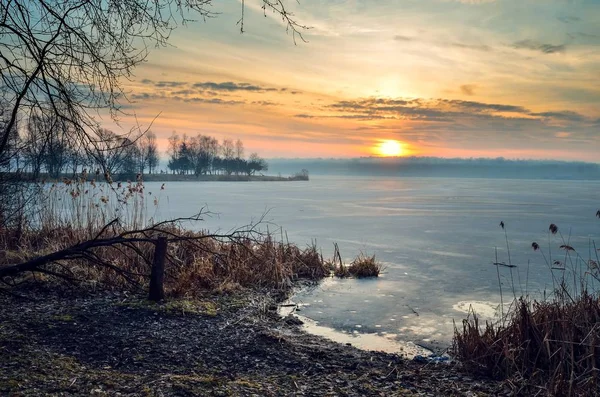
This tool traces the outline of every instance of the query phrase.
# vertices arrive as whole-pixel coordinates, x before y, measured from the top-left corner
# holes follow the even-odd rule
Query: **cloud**
[[[253,101],[252,104],[263,106],[274,106],[279,105],[278,103],[269,101]]]
[[[576,35],[577,36],[581,38],[588,39],[596,41],[596,39],[600,38],[600,35],[595,34],[591,34],[582,32],[577,32]]]
[[[486,52],[491,52],[492,48],[486,45],[480,44],[470,44],[455,42],[448,42],[450,43],[445,43],[449,46],[459,48],[467,49]]]
[[[316,119],[336,118],[340,119],[373,120],[377,119],[388,120],[408,120],[426,122],[430,130],[434,124],[447,125],[443,128],[454,128],[465,130],[483,128],[496,128],[500,130],[508,127],[513,131],[521,131],[526,132],[528,128],[564,128],[564,122],[584,128],[589,128],[593,121],[578,113],[568,110],[561,110],[542,112],[533,112],[523,106],[451,99],[397,98],[380,98],[373,97],[339,101],[322,106],[315,113],[303,113],[295,115],[295,118]]]
[[[182,89],[184,90],[173,91],[172,94],[175,95],[182,95],[186,96],[195,94],[198,93],[194,90],[188,89]]]
[[[193,83],[193,87],[215,91],[225,91],[229,92],[238,91],[260,92],[275,91],[280,91],[276,88],[268,87],[263,87],[246,83],[225,82],[221,83],[211,82],[199,82],[194,84]]]
[[[187,85],[187,82],[177,81],[160,81],[156,83],[155,82],[155,87],[164,88],[172,88],[179,87]]]
[[[139,100],[148,101],[160,99],[161,100],[169,99],[178,101],[182,101],[188,103],[202,103],[220,105],[239,105],[247,103],[242,100],[225,100],[218,98],[209,98],[194,96],[196,97],[183,96],[172,94],[174,95],[166,95],[163,93],[135,93],[131,95],[131,99],[135,100]]]
[[[539,51],[546,54],[559,53],[563,53],[566,49],[566,45],[555,45],[551,44],[543,43],[533,40],[523,40],[513,43],[513,47],[517,49],[526,49],[535,51]]]
[[[581,18],[573,16],[561,16],[557,17],[557,19],[562,22],[567,24],[581,21]]]
[[[337,102],[327,106],[327,107],[334,108],[350,110],[375,109],[375,108],[380,109],[387,107],[404,106],[409,105],[418,100],[410,99],[398,99],[376,98],[369,98],[367,99],[352,100],[350,101],[346,100]]]
[[[211,82],[213,81],[191,83],[184,81],[160,81],[156,82],[149,79],[145,79],[140,82],[148,86],[149,90],[145,92],[138,92],[130,95],[131,99],[137,102],[159,100],[163,101],[170,100],[191,103],[215,105],[248,105],[266,107],[273,107],[281,105],[280,103],[266,100],[254,100],[251,98],[245,98],[245,94],[251,95],[272,92],[283,94],[289,93],[294,94],[301,93],[298,91],[290,91],[290,88],[277,88],[252,84],[243,82]]]
[[[573,134],[570,132],[560,131],[562,132],[557,132],[553,135],[558,138],[567,138],[571,136]]]
[[[531,113],[531,115],[546,118],[550,118],[574,122],[579,122],[586,121],[586,118],[582,115],[578,113],[571,111],[556,111],[554,112],[549,112]]]
[[[476,44],[466,43],[447,41],[434,41],[420,40],[424,42],[426,41],[432,44],[441,47],[451,47],[471,50],[489,52],[493,49],[490,46],[482,44]],[[396,41],[403,42],[413,42],[420,41],[418,37],[407,36],[403,35],[396,35],[392,38]]]
[[[134,93],[130,95],[130,98],[134,100],[151,100],[159,98],[164,98],[164,96],[156,94],[157,93]]]
[[[493,104],[471,101],[440,99],[424,99],[420,98],[412,99],[370,98],[365,98],[351,101],[346,100],[336,102],[326,107],[343,110],[366,111],[370,111],[404,112],[413,114],[417,111],[422,111],[429,114],[433,114],[438,111],[451,112],[469,112],[473,113],[496,112],[505,112],[528,113],[527,109],[520,106],[500,104]]]
[[[471,96],[475,94],[475,91],[476,85],[471,84],[467,84],[465,85],[461,85],[460,88],[461,92],[466,95]]]
[[[205,82],[190,83],[186,81],[160,81],[156,82],[149,79],[142,79],[141,84],[150,85],[156,88],[165,89],[180,89],[171,93],[174,95],[188,95],[200,93],[204,95],[218,95],[217,92],[221,95],[226,95],[223,93],[242,92],[254,93],[273,92],[279,92],[284,93],[289,92],[293,94],[299,93],[296,91],[289,91],[289,88],[278,88],[262,86],[243,82],[213,82],[209,81]]]
[[[187,98],[181,99],[184,101],[182,102],[193,103],[202,103],[220,105],[239,105],[247,103],[245,101],[235,100],[223,100],[219,98],[207,98],[197,97],[193,97],[191,98]]]
[[[397,119],[397,117],[372,114],[363,114],[365,115],[357,114],[353,114],[331,115],[317,115],[301,114],[297,114],[293,117],[297,118],[312,119],[324,119],[328,118],[347,119],[351,119],[363,121],[375,120],[388,119]]]
[[[453,100],[437,99],[438,103],[448,104],[454,107],[461,109],[469,110],[475,112],[491,112],[489,111],[502,112],[529,113],[529,111],[525,108],[521,106],[500,104],[493,104],[471,101]]]

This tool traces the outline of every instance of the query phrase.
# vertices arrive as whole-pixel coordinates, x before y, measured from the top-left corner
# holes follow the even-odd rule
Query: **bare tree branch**
[[[0,2],[0,87],[4,103],[11,105],[0,135],[0,154],[6,151],[9,138],[7,132],[14,128],[19,117],[26,119],[33,114],[51,111],[66,123],[73,126],[74,132],[72,139],[80,141],[84,147],[94,147],[97,142],[98,112],[106,110],[116,122],[123,113],[122,101],[128,101],[121,85],[122,80],[131,78],[135,67],[145,60],[152,48],[166,46],[172,31],[180,24],[186,24],[196,18],[205,19],[218,15],[212,10],[213,0],[129,0],[125,1],[107,0],[6,0]],[[298,23],[285,7],[284,0],[253,0],[259,2],[265,14],[267,9],[282,18],[288,32],[292,32],[295,41],[306,27]],[[246,5],[243,1],[240,22],[242,32]]]
[[[112,270],[124,278],[133,285],[137,284],[132,276],[147,276],[147,274],[138,273],[126,270],[101,258],[94,250],[100,247],[118,249],[124,257],[128,257],[126,250],[132,251],[136,258],[140,259],[148,266],[152,265],[150,259],[146,258],[143,251],[136,247],[136,243],[147,243],[156,244],[158,235],[167,236],[167,243],[188,242],[194,247],[204,252],[209,252],[208,248],[199,243],[204,240],[224,240],[239,244],[253,234],[260,234],[256,229],[258,224],[254,224],[226,233],[202,234],[191,234],[179,233],[175,230],[169,230],[178,224],[185,221],[198,221],[203,213],[201,212],[194,216],[186,218],[178,218],[173,220],[161,222],[153,226],[142,229],[126,231],[112,237],[100,238],[109,227],[119,223],[118,219],[113,220],[104,226],[101,230],[93,239],[79,243],[55,252],[35,258],[25,262],[6,266],[0,268],[0,280],[7,284],[8,280],[26,272],[40,272],[63,278],[69,281],[76,281],[71,276],[48,269],[47,266],[53,264],[61,264],[64,269],[70,269],[63,264],[70,261],[80,260]],[[246,248],[244,244],[239,245]]]

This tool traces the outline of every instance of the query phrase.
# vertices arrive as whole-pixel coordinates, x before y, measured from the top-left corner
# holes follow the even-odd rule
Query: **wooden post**
[[[149,300],[157,302],[164,299],[164,267],[167,250],[167,240],[165,236],[161,236],[156,240],[153,262],[150,279],[149,294]]]

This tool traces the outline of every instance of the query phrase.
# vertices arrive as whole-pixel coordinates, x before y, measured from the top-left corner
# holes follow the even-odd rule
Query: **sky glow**
[[[383,140],[401,141],[405,154],[420,156],[461,157],[493,157],[600,161],[600,1],[463,0],[377,1],[305,0],[288,2],[298,21],[311,27],[296,45],[276,17],[263,17],[259,0],[246,0],[245,33],[239,33],[240,2],[231,1],[218,4],[214,11],[222,13],[216,18],[192,23],[173,31],[170,48],[155,50],[126,86],[130,101],[128,111],[136,113],[139,122],[148,124],[159,114],[152,127],[164,149],[170,133],[193,135],[202,134],[243,140],[248,151],[256,151],[265,157],[352,157],[372,155],[373,147]],[[134,119],[124,118],[125,129]]]

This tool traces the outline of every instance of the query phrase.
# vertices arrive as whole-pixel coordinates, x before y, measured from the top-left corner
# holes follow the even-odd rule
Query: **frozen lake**
[[[552,288],[550,274],[539,252],[532,252],[531,243],[536,240],[547,252],[549,223],[556,223],[567,240],[587,259],[590,238],[599,237],[600,221],[594,215],[600,207],[600,187],[597,181],[569,181],[435,178],[324,177],[312,177],[309,182],[268,182],[264,183],[222,182],[174,182],[166,185],[157,216],[161,218],[190,216],[204,206],[217,214],[198,224],[197,228],[226,231],[255,221],[268,211],[265,218],[271,231],[278,231],[277,224],[287,232],[290,241],[302,245],[316,239],[326,258],[332,254],[334,241],[338,243],[343,257],[349,262],[360,252],[374,254],[386,266],[381,278],[370,280],[327,280],[314,290],[301,292],[293,299],[301,305],[301,314],[314,320],[320,325],[348,333],[365,333],[424,344],[448,343],[452,334],[452,319],[460,321],[471,303],[491,314],[500,301],[493,248],[498,247],[499,260],[508,262],[505,237],[499,224],[502,220],[507,228],[513,264],[519,265],[514,276],[516,292],[540,293]],[[512,296],[510,276],[506,268],[501,279],[506,296]],[[560,239],[554,235],[551,240],[553,254],[559,255]],[[158,191],[161,183],[145,183],[149,191]],[[527,279],[527,260],[531,261]]]

